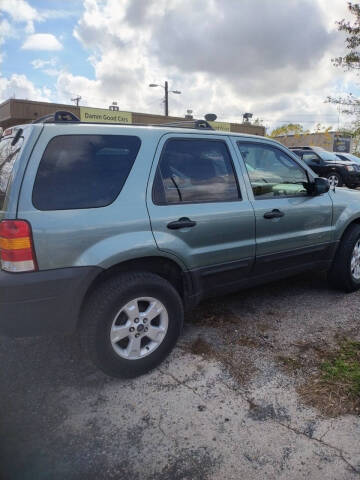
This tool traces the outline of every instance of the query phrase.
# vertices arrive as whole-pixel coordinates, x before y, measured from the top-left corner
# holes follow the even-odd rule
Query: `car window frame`
[[[305,174],[307,179],[308,179],[308,183],[311,183],[311,177],[308,170],[303,166],[295,159],[291,156],[286,151],[282,149],[277,146],[267,142],[242,140],[236,140],[236,144],[238,151],[239,156],[242,160],[247,177],[253,199],[256,201],[260,200],[262,201],[278,199],[289,198],[300,198],[309,197],[309,193],[304,194],[292,195],[282,195],[270,197],[262,198],[255,195],[253,190],[251,180],[247,168],[245,160],[242,155],[239,144],[246,145],[251,145],[267,147],[278,151],[284,155],[290,160],[294,162]],[[294,157],[298,155],[294,153]],[[298,158],[303,161],[301,157]]]
[[[46,212],[59,212],[81,210],[88,210],[104,208],[108,207],[114,204],[117,200],[125,186],[127,181],[136,162],[142,147],[143,142],[141,137],[139,135],[119,134],[97,133],[65,133],[67,134],[54,135],[47,141],[46,145],[41,154],[41,157],[34,173],[34,178],[32,183],[31,192],[31,204],[33,208],[37,211]],[[55,139],[62,137],[77,137],[96,136],[94,135],[103,136],[116,137],[121,136],[134,137],[138,139],[140,143],[136,155],[129,171],[125,178],[122,186],[118,193],[112,201],[104,205],[91,206],[81,207],[75,207],[58,209],[41,209],[35,204],[34,199],[34,193],[36,181],[39,169],[44,155],[49,144]]]
[[[306,164],[308,162],[304,159],[304,155],[310,154],[315,155],[317,161],[318,160],[320,161],[318,162],[315,161],[315,162],[317,165],[321,165],[323,162],[322,158],[315,152],[313,151],[302,151],[301,158]],[[314,161],[316,159],[310,159],[310,161]]]
[[[237,172],[235,166],[233,155],[232,155],[228,144],[225,138],[209,138],[209,136],[200,136],[192,137],[175,135],[165,139],[165,142],[161,146],[161,151],[158,157],[157,163],[154,170],[154,175],[152,179],[151,196],[152,203],[157,206],[189,205],[223,203],[239,202],[244,200],[244,198],[240,186]],[[217,200],[211,201],[207,200],[203,201],[179,202],[157,202],[154,195],[156,185],[158,170],[160,166],[167,144],[173,140],[177,140],[193,142],[196,141],[220,142],[224,144],[229,156],[237,190],[238,198],[233,200]],[[164,188],[163,183],[162,184],[162,188]]]

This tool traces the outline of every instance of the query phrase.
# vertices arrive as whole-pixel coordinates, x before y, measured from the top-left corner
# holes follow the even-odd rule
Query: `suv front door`
[[[159,249],[178,257],[189,270],[194,270],[202,277],[207,277],[210,286],[212,277],[214,283],[229,283],[234,282],[249,274],[254,262],[255,252],[255,220],[253,208],[247,196],[247,192],[242,177],[238,179],[239,167],[238,162],[233,162],[234,148],[226,136],[190,134],[167,134],[160,140],[153,164],[147,195],[147,203],[154,237]],[[228,272],[222,277],[222,272]]]
[[[309,179],[307,171],[283,150],[274,144],[258,141],[237,141],[233,139],[234,146],[238,148],[239,156],[247,175],[249,193],[255,211],[256,221],[256,259],[254,274],[272,274],[276,271],[297,268],[303,268],[319,261],[327,261],[330,257],[332,242],[332,202],[328,193],[318,196],[312,196],[308,194]]]

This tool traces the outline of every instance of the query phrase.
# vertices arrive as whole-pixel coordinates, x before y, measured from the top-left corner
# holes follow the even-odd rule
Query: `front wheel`
[[[334,287],[347,292],[352,292],[360,289],[360,225],[355,224],[350,226],[346,233],[345,233],[336,253],[333,264],[328,274],[328,278],[330,282]]]
[[[98,288],[92,296],[84,309],[80,326],[80,334],[82,344],[92,360],[100,369],[110,376],[130,378],[143,374],[160,364],[173,348],[180,334],[183,321],[183,304],[178,293],[170,283],[157,275],[143,272],[120,274],[109,279]]]
[[[340,187],[343,185],[343,181],[341,175],[336,172],[333,172],[327,175],[327,180],[328,178],[331,187]]]

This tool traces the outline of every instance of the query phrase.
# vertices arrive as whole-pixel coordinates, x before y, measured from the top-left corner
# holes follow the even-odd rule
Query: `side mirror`
[[[320,177],[316,177],[313,184],[312,195],[317,196],[325,193],[329,191],[330,187],[330,185],[328,179]]]

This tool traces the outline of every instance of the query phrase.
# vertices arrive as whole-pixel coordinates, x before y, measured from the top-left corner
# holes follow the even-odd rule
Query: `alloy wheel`
[[[112,347],[117,355],[128,360],[138,360],[148,355],[158,348],[164,339],[168,328],[168,313],[162,302],[155,298],[151,297],[139,297],[130,301],[119,310],[115,316],[110,331],[110,339]]]
[[[356,280],[360,280],[360,238],[356,243],[353,250],[351,260],[351,273],[354,279]]]
[[[327,177],[331,186],[331,187],[338,186],[339,180],[338,176],[336,175],[330,175]]]

